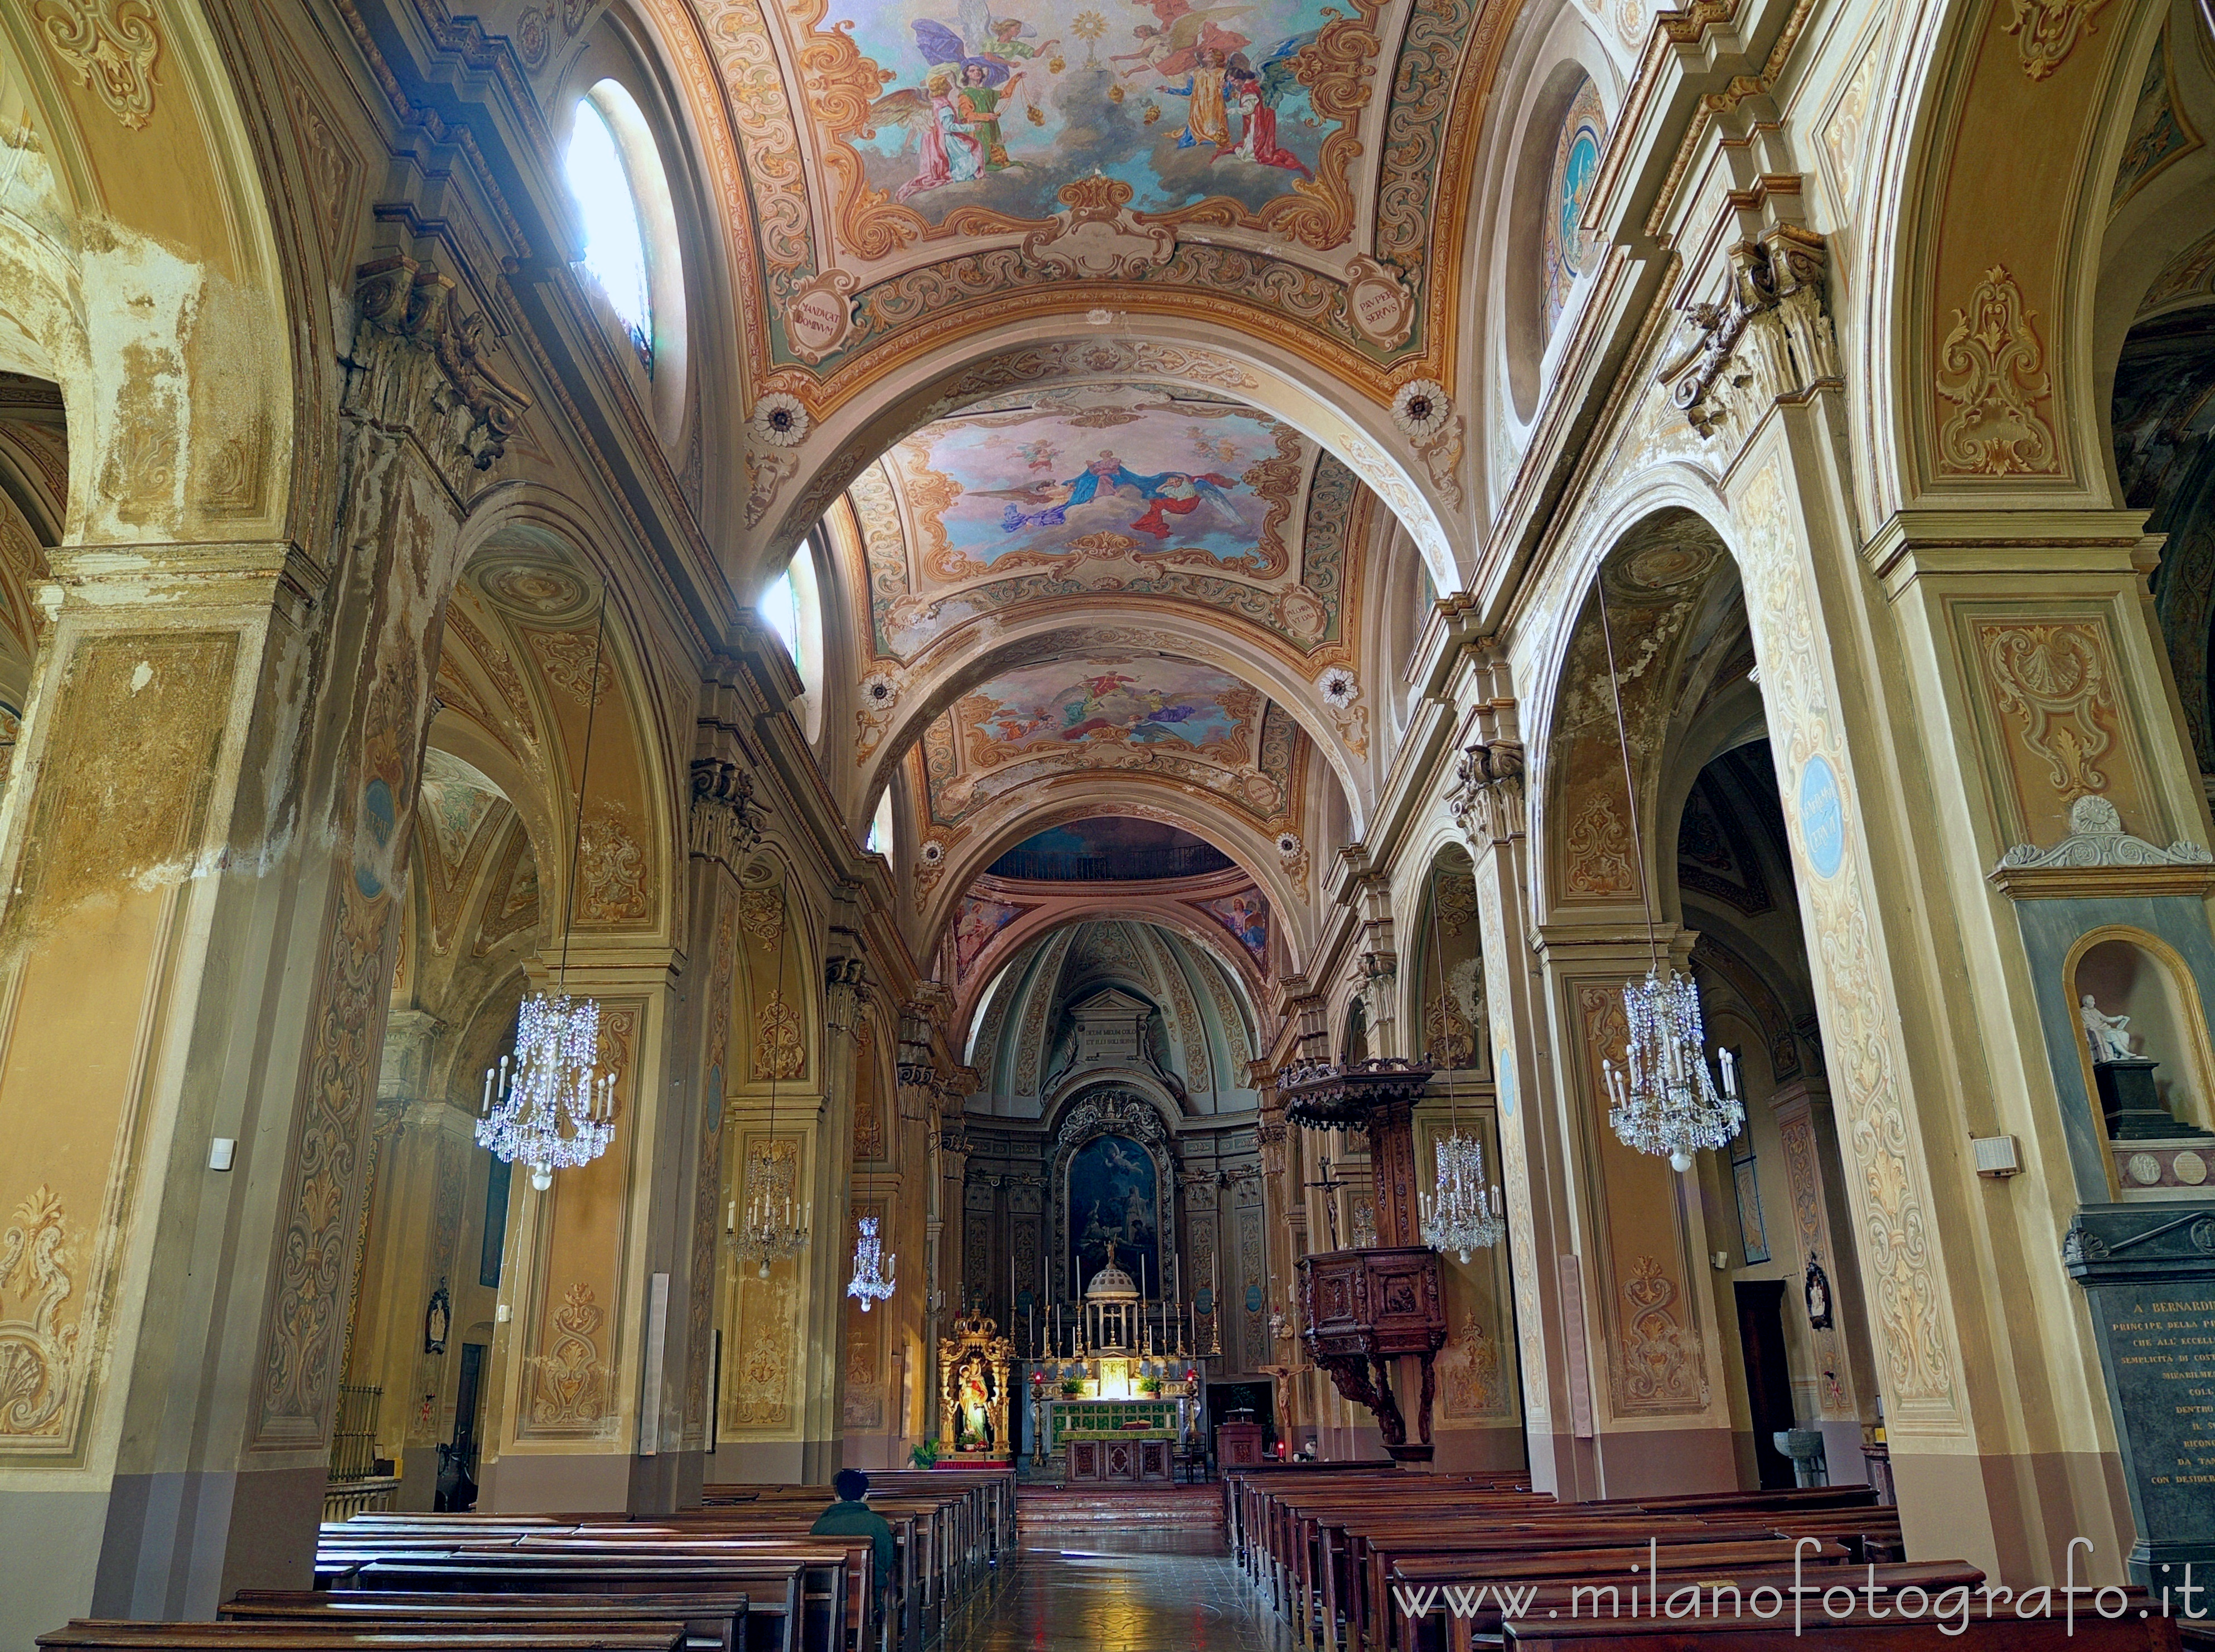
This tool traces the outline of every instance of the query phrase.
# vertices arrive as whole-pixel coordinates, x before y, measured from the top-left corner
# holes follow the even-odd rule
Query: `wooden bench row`
[[[2047,1644],[2045,1622],[2010,1617],[2003,1590],[1999,1613],[1985,1627],[1955,1630],[1953,1618],[1983,1601],[1984,1574],[1960,1561],[1906,1564],[1895,1509],[1876,1506],[1868,1488],[1831,1488],[1565,1503],[1531,1490],[1519,1475],[1416,1473],[1369,1465],[1310,1465],[1304,1473],[1236,1469],[1225,1474],[1225,1531],[1238,1565],[1262,1602],[1287,1618],[1301,1652],[1469,1652],[1476,1646],[1553,1646],[1572,1652],[1739,1652],[1809,1640],[1864,1652],[1968,1639],[2021,1652]],[[2071,1648],[2175,1648],[2179,1626],[2146,1610],[2144,1597],[2110,1591],[2103,1616],[2082,1599],[2073,1625],[2053,1621]],[[1941,1599],[1957,1610],[1940,1633]]]
[[[988,1581],[992,1565],[1014,1539],[1012,1486],[952,1473],[872,1489],[871,1503],[893,1529],[896,1553],[890,1576],[878,1577],[874,1545],[867,1537],[817,1536],[808,1529],[831,1499],[823,1487],[723,1487],[715,1505],[671,1516],[568,1514],[526,1516],[368,1514],[322,1529],[312,1591],[244,1591],[224,1606],[217,1624],[77,1621],[40,1639],[57,1652],[916,1652],[948,1639],[960,1606]]]

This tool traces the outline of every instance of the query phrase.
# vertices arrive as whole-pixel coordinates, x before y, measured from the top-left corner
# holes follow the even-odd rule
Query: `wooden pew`
[[[1596,1580],[1575,1577],[1516,1582],[1484,1577],[1455,1557],[1413,1557],[1395,1569],[1395,1583],[1409,1588],[1462,1588],[1461,1611],[1451,1599],[1442,1599],[1420,1619],[1409,1621],[1409,1644],[1419,1652],[1471,1652],[1479,1641],[1500,1643],[1503,1608],[1488,1592],[1494,1582],[1506,1583],[1522,1608],[1519,1621],[1554,1623],[1599,1607]],[[1835,1581],[1876,1584],[1883,1599],[1902,1588],[1919,1588],[1928,1599],[1955,1587],[1974,1588],[1985,1575],[1965,1563],[1948,1562],[1842,1569]],[[1733,1600],[1749,1600],[1761,1588],[1776,1589],[1779,1600],[1797,1581],[1791,1569],[1699,1568],[1689,1576],[1672,1574],[1661,1596],[1665,1603],[1675,1591],[1691,1585],[1702,1588],[1707,1600],[1721,1606],[1722,1590],[1736,1590]],[[1621,1607],[1625,1598],[1618,1593],[1614,1602]],[[1819,1582],[1834,1581],[1826,1574]]]
[[[336,1592],[244,1590],[219,1609],[218,1618],[224,1622],[256,1624],[277,1623],[326,1628],[402,1624],[467,1628],[521,1622],[548,1627],[648,1624],[673,1619],[683,1626],[686,1652],[750,1652],[746,1630],[749,1598],[745,1594],[642,1595],[473,1596],[348,1590]],[[784,1624],[779,1624],[776,1643],[781,1652]]]
[[[805,1586],[807,1563],[796,1557],[765,1557],[749,1562],[642,1563],[579,1557],[585,1563],[563,1563],[557,1559],[472,1553],[371,1560],[353,1569],[347,1587],[359,1589],[469,1595],[745,1594],[749,1598],[749,1652],[843,1652],[845,1644],[844,1589],[836,1601],[818,1599]],[[769,1605],[782,1593],[786,1610],[778,1612]],[[767,1626],[780,1620],[788,1626],[781,1631]]]
[[[478,1631],[457,1627],[329,1629],[288,1624],[243,1624],[74,1619],[69,1625],[39,1637],[38,1644],[50,1652],[683,1652],[684,1630],[681,1622],[638,1623],[604,1631],[537,1629],[513,1624]]]
[[[2120,1618],[2103,1619],[2091,1612],[2089,1597],[2079,1598],[2073,1622],[2057,1610],[2051,1615],[2020,1620],[2003,1603],[1988,1618],[1980,1608],[1971,1612],[1960,1633],[1942,1636],[1928,1618],[1903,1624],[1881,1600],[1874,1611],[1862,1604],[1843,1618],[1833,1618],[1813,1601],[1795,1625],[1790,1605],[1772,1623],[1729,1618],[1678,1623],[1617,1620],[1520,1619],[1504,1627],[1504,1645],[1514,1652],[1924,1652],[1932,1646],[1960,1647],[1973,1652],[2177,1652],[2180,1643],[2178,1623],[2151,1608],[2144,1593],[2134,1591]]]

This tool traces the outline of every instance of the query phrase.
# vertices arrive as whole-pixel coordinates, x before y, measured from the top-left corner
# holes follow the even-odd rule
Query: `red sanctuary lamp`
[[[1435,1069],[1430,1063],[1386,1057],[1345,1066],[1312,1064],[1288,1069],[1281,1087],[1288,1122],[1311,1129],[1356,1129],[1367,1135],[1373,1178],[1377,1245],[1308,1255],[1298,1260],[1305,1344],[1310,1355],[1345,1398],[1373,1411],[1389,1454],[1401,1461],[1432,1460],[1431,1413],[1435,1391],[1434,1358],[1448,1338],[1439,1254],[1420,1238],[1413,1113]],[[1402,1379],[1418,1378],[1417,1441],[1411,1443],[1393,1378],[1397,1367]]]

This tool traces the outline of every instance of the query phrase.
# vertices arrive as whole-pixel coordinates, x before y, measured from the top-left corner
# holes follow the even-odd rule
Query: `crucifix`
[[[1335,1195],[1337,1190],[1353,1184],[1335,1178],[1330,1159],[1319,1154],[1317,1161],[1322,1170],[1322,1179],[1306,1184],[1306,1187],[1325,1190],[1327,1194],[1326,1208],[1330,1237],[1330,1248],[1335,1252],[1340,1249],[1339,1235],[1338,1207]]]

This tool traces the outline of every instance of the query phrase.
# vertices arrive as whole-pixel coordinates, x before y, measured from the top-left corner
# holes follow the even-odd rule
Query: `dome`
[[[1112,1260],[1092,1277],[1084,1292],[1085,1300],[1107,1299],[1138,1299],[1141,1294],[1135,1282]]]

